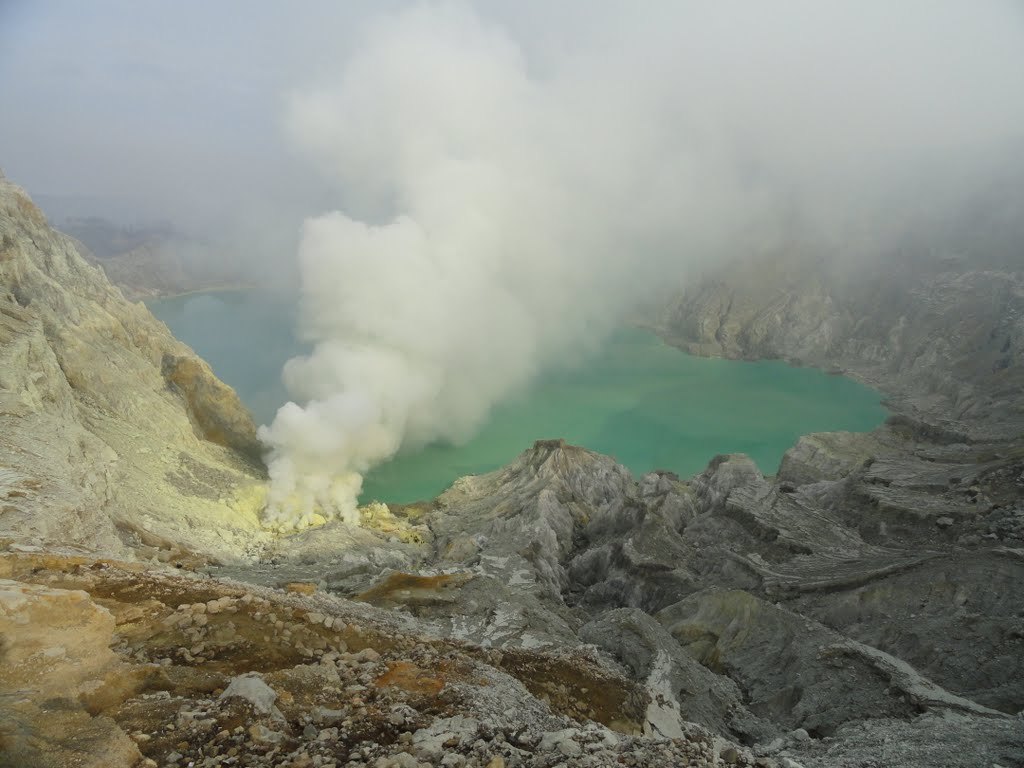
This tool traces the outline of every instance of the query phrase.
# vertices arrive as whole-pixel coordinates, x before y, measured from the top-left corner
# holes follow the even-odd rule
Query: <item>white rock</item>
[[[271,714],[276,711],[275,704],[277,697],[276,692],[255,673],[234,677],[218,699],[241,698],[250,702],[256,711],[262,714]]]
[[[570,728],[557,731],[548,732],[544,733],[538,747],[539,751],[556,751],[567,757],[579,756],[582,752],[582,747],[573,739],[580,734],[577,729]]]

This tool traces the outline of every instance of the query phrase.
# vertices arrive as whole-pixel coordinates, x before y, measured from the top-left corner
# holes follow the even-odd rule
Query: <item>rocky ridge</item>
[[[924,352],[857,369],[895,394],[890,422],[869,435],[834,433],[802,437],[771,478],[744,455],[714,457],[705,471],[686,481],[664,471],[635,479],[612,459],[556,440],[540,441],[503,470],[459,480],[436,500],[413,505],[365,507],[360,527],[334,523],[281,538],[262,532],[237,500],[233,518],[214,505],[259,484],[241,457],[246,430],[215,429],[194,414],[205,405],[228,406],[203,366],[137,306],[127,304],[5,185],[3,231],[17,246],[2,268],[13,312],[29,315],[25,341],[4,341],[6,403],[27,402],[4,417],[2,472],[31,447],[37,490],[5,481],[0,597],[6,675],[0,678],[0,755],[12,765],[113,765],[470,766],[480,768],[625,765],[896,766],[1009,766],[1024,763],[1024,502],[1024,445],[1015,427],[1019,357],[995,367],[970,361],[970,339],[1019,349],[1015,288],[995,290],[992,277],[941,278],[906,306],[905,339],[947,338],[937,361],[953,366],[917,383]],[[199,463],[188,471],[216,494],[185,496],[181,465],[137,459],[120,433],[184,441]],[[791,308],[764,338],[784,338],[810,362],[838,366],[837,341],[823,347],[813,313]],[[108,470],[147,498],[138,515],[125,496],[64,500],[93,486],[71,471],[94,467],[94,449],[106,445]],[[111,346],[130,363],[91,375],[84,350]],[[952,283],[964,312],[952,316],[922,309]],[[57,429],[95,441],[58,462]],[[117,337],[94,308],[138,324]],[[146,515],[159,523],[162,540],[135,538]],[[758,348],[720,345],[694,351],[757,356]],[[159,416],[144,423],[123,399]],[[93,514],[94,530],[66,521]],[[92,552],[58,551],[69,540]],[[35,513],[53,530],[29,526]],[[165,365],[169,349],[185,363]]]
[[[208,365],[180,342],[140,304],[132,304],[77,252],[74,242],[49,227],[44,216],[20,187],[0,178],[0,533],[30,544],[78,544],[121,555],[143,551],[163,559],[190,552],[231,558],[261,534],[254,502],[261,492],[263,472],[253,422],[233,391],[214,376]]]
[[[1020,734],[1024,692],[1019,684],[1024,647],[1020,489],[1021,456],[1004,458],[972,494],[956,487],[936,513],[917,509],[924,493],[899,494],[907,443],[886,443],[885,430],[876,436],[851,436],[854,451],[822,450],[834,438],[805,437],[783,464],[814,475],[813,483],[784,472],[769,481],[746,456],[720,457],[687,484],[664,472],[635,481],[610,459],[554,440],[539,443],[503,471],[463,480],[428,506],[377,514],[359,533],[332,524],[317,531],[316,572],[320,588],[411,614],[439,634],[506,651],[595,646],[606,663],[643,686],[650,697],[644,728],[651,734],[673,735],[669,722],[692,721],[759,752],[814,765],[862,765],[842,755],[867,749],[862,738],[884,743],[888,732],[915,723],[911,742],[889,748],[893,765],[1011,765],[1024,755]],[[270,584],[313,576],[300,535],[269,549],[265,562],[243,575]],[[1014,498],[1013,526],[992,526],[992,511],[971,498]],[[959,747],[941,759],[928,747],[936,730]],[[863,460],[866,439],[887,462]],[[387,565],[378,554],[385,538],[395,541]],[[996,751],[982,736],[994,729],[1002,734]],[[888,507],[876,506],[871,495],[881,486]],[[956,506],[956,521],[944,517]]]
[[[923,413],[931,424],[947,426],[956,434],[1016,439],[1024,432],[1024,407],[1019,396],[1024,384],[1024,258],[975,269],[964,259],[899,260],[891,265],[866,265],[855,273],[809,258],[762,258],[735,263],[694,283],[653,323],[669,342],[693,354],[742,359],[782,359],[847,374],[882,388],[900,413]]]

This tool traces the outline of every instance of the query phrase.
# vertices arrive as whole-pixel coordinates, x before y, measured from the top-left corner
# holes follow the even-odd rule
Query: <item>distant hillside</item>
[[[62,231],[83,243],[96,258],[104,260],[124,254],[151,243],[175,239],[176,234],[170,222],[161,222],[150,225],[134,226],[120,226],[109,220],[98,216],[66,218],[57,225]]]
[[[0,535],[35,545],[79,545],[121,556],[144,542],[155,549],[187,546],[190,551],[233,553],[259,533],[255,511],[242,512],[229,505],[233,491],[243,495],[263,482],[253,421],[233,391],[215,377],[209,367],[142,306],[127,302],[100,271],[85,262],[71,239],[54,230],[22,189],[0,178]]]
[[[80,249],[87,260],[101,267],[110,279],[131,299],[148,298],[243,285],[245,273],[238,255],[217,244],[181,233],[169,221],[138,225],[121,225],[100,216],[68,217],[57,224],[57,228],[74,238],[84,247]]]

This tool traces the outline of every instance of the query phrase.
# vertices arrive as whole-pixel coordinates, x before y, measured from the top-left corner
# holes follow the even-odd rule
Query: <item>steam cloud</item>
[[[421,5],[379,20],[339,72],[339,79],[293,95],[286,120],[293,142],[345,190],[345,209],[306,220],[299,254],[303,285],[302,330],[314,352],[286,364],[284,380],[294,397],[262,431],[272,483],[268,520],[283,527],[307,525],[318,515],[355,521],[362,474],[406,446],[467,439],[482,425],[492,407],[549,366],[596,342],[641,302],[678,283],[685,270],[740,254],[783,249],[797,237],[821,247],[885,251],[885,240],[971,198],[986,182],[985,170],[1022,147],[1024,101],[1009,72],[1024,73],[1021,14],[1013,4],[945,2],[845,3],[808,0],[767,4],[721,2],[620,4],[611,13],[590,3],[569,28],[553,19],[526,17],[502,27],[460,4]]]

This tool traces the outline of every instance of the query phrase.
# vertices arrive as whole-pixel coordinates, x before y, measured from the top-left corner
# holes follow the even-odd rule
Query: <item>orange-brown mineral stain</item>
[[[388,663],[388,671],[375,680],[375,686],[380,687],[396,687],[411,693],[425,695],[436,695],[444,688],[445,684],[444,680],[410,662],[402,661],[397,661]]]

